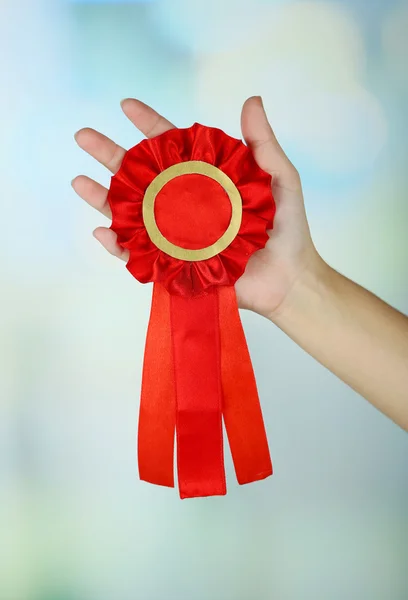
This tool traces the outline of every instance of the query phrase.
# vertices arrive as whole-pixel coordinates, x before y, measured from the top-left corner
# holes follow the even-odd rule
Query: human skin
[[[404,429],[408,431],[408,318],[363,288],[332,269],[320,256],[313,243],[308,226],[300,177],[278,142],[269,123],[260,97],[251,97],[244,103],[241,120],[243,138],[252,151],[259,166],[271,175],[276,208],[274,224],[266,247],[252,255],[243,276],[235,283],[239,307],[257,312],[271,321],[286,333],[302,348]],[[74,134],[78,145],[115,174],[119,169],[126,151],[104,135],[90,128],[85,128]],[[126,117],[147,137],[156,137],[175,126],[151,108],[136,99],[125,99],[121,104]],[[83,174],[73,179],[72,186],[79,196],[107,217],[111,218],[106,188]],[[118,245],[116,234],[110,228],[98,227],[93,235],[109,253],[125,261],[129,253]]]

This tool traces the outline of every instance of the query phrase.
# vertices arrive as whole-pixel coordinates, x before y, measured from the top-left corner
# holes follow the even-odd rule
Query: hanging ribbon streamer
[[[238,482],[242,484],[262,479],[272,474],[272,465],[253,370],[240,319],[233,284],[242,275],[250,255],[264,246],[268,238],[266,230],[272,226],[275,207],[271,190],[271,177],[258,168],[248,147],[218,130],[196,124],[188,129],[170,131],[152,140],[146,140],[128,152],[119,171],[112,179],[108,197],[113,217],[111,228],[117,233],[119,243],[130,252],[127,268],[142,283],[154,281],[151,313],[146,342],[139,421],[138,448],[139,471],[141,479],[160,485],[174,486],[173,465],[175,431],[177,442],[177,468],[179,491],[182,498],[226,494],[224,465],[222,420],[224,420]]]

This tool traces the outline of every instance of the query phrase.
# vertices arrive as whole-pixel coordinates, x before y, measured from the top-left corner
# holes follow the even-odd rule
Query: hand
[[[309,270],[317,269],[323,263],[312,242],[306,217],[299,175],[280,146],[266,117],[261,98],[253,97],[247,100],[243,107],[241,120],[243,137],[252,150],[258,165],[272,176],[273,193],[277,207],[273,230],[265,248],[253,254],[249,261],[245,272],[235,286],[240,307],[252,310],[272,319],[283,307],[296,282]],[[114,173],[118,171],[126,151],[104,135],[86,127],[76,133],[75,138],[79,146]],[[141,132],[150,138],[161,134],[175,126],[143,103],[134,99],[127,99],[122,102],[123,112]],[[108,189],[84,175],[73,179],[72,185],[77,194],[107,217],[112,218],[107,200]],[[115,233],[108,228],[98,227],[93,234],[108,252],[127,262],[128,252],[119,246]]]

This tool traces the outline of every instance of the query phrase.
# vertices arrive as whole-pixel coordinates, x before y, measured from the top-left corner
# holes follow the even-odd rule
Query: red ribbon
[[[186,129],[173,129],[151,140],[145,140],[127,152],[120,169],[112,178],[108,198],[112,213],[112,228],[120,245],[129,250],[128,270],[142,283],[154,282],[151,314],[147,336],[143,372],[138,441],[138,460],[141,479],[164,486],[174,486],[173,464],[175,431],[177,436],[177,471],[181,498],[226,494],[223,452],[222,419],[225,424],[237,478],[241,485],[272,475],[272,466],[253,371],[237,306],[234,284],[243,273],[251,255],[266,245],[275,212],[270,175],[261,170],[247,146],[217,129],[196,124]],[[198,161],[214,166],[230,179],[238,191],[242,206],[242,218],[238,233],[228,246],[208,259],[193,261],[176,258],[156,245],[146,229],[143,213],[145,195],[152,182],[165,170],[181,162]],[[155,197],[154,212],[157,227],[166,240],[183,249],[205,248],[217,241],[228,226],[232,217],[232,204],[226,190],[216,181],[197,172],[171,179]]]
[[[223,451],[222,416],[225,423],[238,482],[242,484],[262,479],[272,474],[272,466],[251,362],[239,316],[234,287],[219,287],[202,296],[184,297],[169,294],[160,284],[155,284],[145,354],[139,424],[138,460],[141,479],[161,485],[173,486],[173,447],[175,422],[177,435],[177,471],[181,498],[226,494]]]
[[[247,345],[238,310],[236,295],[233,287],[219,287],[218,290],[219,298],[220,336],[221,342],[221,377],[223,393],[223,415],[238,482],[244,484],[266,478],[272,474],[272,466],[255,378]]]
[[[173,464],[175,426],[176,418],[176,400],[170,318],[170,296],[163,286],[156,283],[153,287],[153,293],[150,319],[148,328],[145,348],[139,420],[138,443],[138,457],[140,478],[151,483],[167,486],[174,487]]]
[[[177,461],[180,496],[184,498],[197,496],[224,495],[226,491],[223,457],[222,404],[219,320],[217,287],[211,293],[196,297],[171,296],[171,315],[177,404]]]

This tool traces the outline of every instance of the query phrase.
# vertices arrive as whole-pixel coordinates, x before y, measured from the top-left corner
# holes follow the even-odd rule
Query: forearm
[[[408,430],[408,318],[366,290],[341,275],[319,260],[316,268],[307,272],[296,282],[283,305],[271,316],[271,320],[311,355],[403,428]]]

